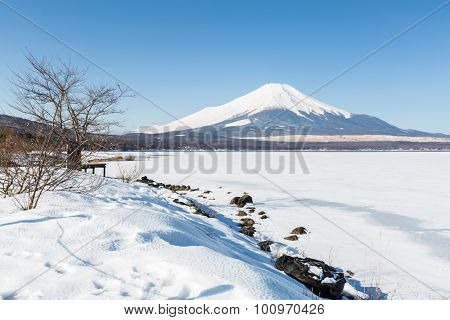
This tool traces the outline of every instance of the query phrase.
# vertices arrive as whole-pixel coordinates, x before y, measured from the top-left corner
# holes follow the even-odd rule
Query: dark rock
[[[202,193],[204,194],[208,194],[212,192],[208,190],[207,190]]]
[[[300,235],[307,234],[307,229],[303,227],[298,227],[294,229],[291,232],[291,234]]]
[[[247,213],[243,211],[239,210],[237,216],[247,216]]]
[[[230,202],[230,204],[236,204],[237,205],[240,199],[240,197],[233,197]]]
[[[309,258],[300,258],[283,255],[276,260],[275,267],[279,270],[284,271],[286,274],[300,282],[320,297],[332,299],[340,299],[346,281],[343,273],[339,272],[333,267],[328,265],[321,261]],[[321,274],[320,276],[315,270],[319,270]]]
[[[227,194],[231,194],[230,190],[229,192],[228,190]]]
[[[260,215],[262,215],[260,216],[267,214],[263,211],[261,211],[257,214]]]
[[[191,192],[199,191],[199,188],[194,188],[196,189],[190,189]]]
[[[184,191],[188,190],[186,186],[184,185],[172,185],[171,188],[172,191]]]
[[[251,209],[249,209],[249,213],[254,213],[255,211],[255,209],[253,208]]]
[[[258,243],[258,245],[262,251],[269,252],[271,252],[270,246],[273,244],[274,244],[274,242],[270,240],[266,240],[268,241],[263,241]]]
[[[243,226],[240,230],[240,232],[248,236],[253,237],[253,236],[256,231],[254,227],[252,226]]]
[[[291,235],[283,238],[286,240],[293,241],[299,240],[298,239],[297,235]]]
[[[195,212],[194,210],[194,214],[201,215],[209,218],[213,218],[215,217],[211,214],[210,214],[199,208],[196,208]]]
[[[256,223],[255,222],[253,219],[249,218],[242,218],[241,221],[244,226],[252,226]]]
[[[195,205],[189,200],[187,200],[183,201],[178,199],[174,199],[173,202],[178,204],[186,206],[192,207]]]
[[[140,178],[142,179],[140,180],[144,181],[148,181],[148,177],[146,176],[144,176]]]
[[[203,211],[199,209],[196,209],[194,212],[194,214],[200,215],[204,215]]]
[[[238,207],[242,208],[243,207],[248,203],[253,203],[253,200],[251,196],[247,194],[246,194],[239,198],[238,203],[237,202]]]
[[[268,219],[268,216],[267,215],[263,215],[259,217],[261,218],[259,219],[264,219],[262,220],[267,219]]]

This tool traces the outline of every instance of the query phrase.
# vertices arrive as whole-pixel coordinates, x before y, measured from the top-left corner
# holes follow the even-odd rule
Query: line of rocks
[[[189,191],[191,192],[200,190],[197,188],[193,189],[188,185],[176,185],[160,183],[148,178],[147,176],[143,176],[140,180],[135,181],[137,182],[144,183],[149,186],[162,189],[166,189],[170,190],[175,193],[179,193],[179,191]],[[172,201],[177,204],[187,206],[193,209],[193,213],[195,214],[204,216],[208,218],[214,218],[214,215],[210,213],[205,210],[196,202],[192,200],[188,199],[183,199],[181,200],[177,198]]]
[[[274,267],[301,283],[317,295],[324,298],[335,299],[340,299],[346,282],[344,273],[320,260],[305,257],[303,258],[286,255],[283,255],[276,259]],[[193,189],[188,185],[176,185],[160,183],[144,176],[136,182],[144,183],[152,187],[168,189],[175,193],[199,191],[198,188]],[[249,217],[245,211],[239,210],[237,216],[241,217],[240,232],[246,236],[253,237],[256,231],[255,226],[255,220]],[[203,209],[200,204],[190,199],[179,199],[177,198],[172,201],[177,204],[187,206],[193,209],[193,213],[210,218],[215,218],[212,214]],[[245,192],[243,196],[231,198],[230,204],[236,205],[240,208],[244,208],[253,214],[257,208],[246,205],[253,204],[253,198]],[[298,235],[303,235],[308,233],[307,229],[303,227],[297,227],[291,231],[291,234],[283,239],[293,241],[298,239]],[[271,252],[271,246],[276,243],[271,240],[266,240],[258,243],[259,248],[263,251],[267,252]],[[259,218],[263,220],[269,218],[263,210],[258,213]],[[200,196],[206,199],[205,194],[209,194],[212,192],[207,190]]]
[[[153,181],[155,180],[150,179],[146,176],[144,176],[140,178],[142,179],[137,180],[136,182],[144,183],[150,186],[157,188],[163,188],[168,189],[174,192],[185,191],[191,191],[191,192],[200,190],[198,188],[194,189],[192,189],[190,185],[178,185],[166,184],[159,182]]]
[[[331,299],[341,299],[346,280],[344,273],[339,271],[335,267],[328,265],[322,261],[305,257],[303,258],[286,255],[282,255],[275,260],[275,268],[286,273],[286,274],[304,285],[314,293],[320,297]],[[239,210],[236,216],[241,217],[240,232],[248,236],[253,237],[256,231],[254,219],[248,217],[247,213],[243,210]],[[245,194],[240,197],[233,197],[230,202],[231,205],[236,205],[240,208],[245,208],[251,213],[255,212],[256,208],[247,206],[249,203],[253,204],[253,199],[250,195]],[[300,239],[297,236],[307,234],[308,230],[304,227],[297,227],[291,231],[290,235],[283,239],[293,241]],[[271,252],[271,246],[276,243],[271,240],[266,240],[258,243],[259,248],[265,252]],[[264,211],[259,211],[258,216],[262,219],[267,219],[268,217]]]

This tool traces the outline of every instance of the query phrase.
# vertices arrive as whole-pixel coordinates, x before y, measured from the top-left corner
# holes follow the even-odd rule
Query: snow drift
[[[109,185],[91,196],[62,192],[46,193],[37,209],[25,212],[18,210],[9,199],[0,199],[1,212],[0,223],[0,296],[4,299],[243,299],[310,299],[313,295],[300,284],[273,267],[273,259],[267,254],[260,251],[255,241],[230,228],[232,222],[219,215],[218,219],[210,219],[192,214],[189,209],[173,202],[173,192],[152,188],[145,185],[132,185],[111,181]]]

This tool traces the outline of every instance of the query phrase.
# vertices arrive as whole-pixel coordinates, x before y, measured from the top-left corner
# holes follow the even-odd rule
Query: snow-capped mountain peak
[[[221,106],[213,107],[208,107],[188,116],[175,121],[163,126],[154,126],[149,128],[148,132],[156,133],[193,129],[224,123],[224,126],[228,127],[235,121],[237,125],[243,125],[253,123],[257,114],[268,111],[290,111],[301,117],[307,117],[310,115],[326,117],[326,114],[330,114],[348,119],[352,116],[350,112],[336,108],[307,96],[294,88],[286,84],[274,83],[270,83],[262,86],[255,90]]]
[[[234,137],[244,137],[252,135],[264,136],[271,135],[302,135],[306,134],[313,135],[383,135],[406,136],[433,136],[433,134],[412,130],[403,130],[380,119],[369,115],[351,113],[324,103],[302,93],[288,84],[270,83],[262,86],[257,89],[223,105],[215,107],[208,107],[190,115],[162,126],[154,126],[140,129],[139,132],[154,134],[169,132],[177,132],[194,129],[195,132],[204,132],[217,133],[221,136]]]
[[[318,101],[302,93],[288,84],[270,83],[262,86],[254,91],[234,100],[226,105],[229,109],[237,107],[247,107],[247,109],[254,108],[254,112],[257,112],[269,109],[287,109],[296,113],[299,115],[302,113],[308,114],[313,113],[320,115],[327,113],[330,113],[343,116],[347,118],[351,117],[351,113],[334,107]]]

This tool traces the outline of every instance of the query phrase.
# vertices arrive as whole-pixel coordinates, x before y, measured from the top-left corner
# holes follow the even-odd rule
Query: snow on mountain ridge
[[[267,109],[279,108],[288,109],[300,116],[302,112],[307,114],[314,113],[319,115],[323,115],[326,113],[331,113],[349,118],[351,117],[351,113],[334,107],[318,101],[304,94],[287,84],[269,83],[246,95],[233,101],[235,101],[243,98],[252,99],[256,96],[257,98],[264,99],[260,102],[260,106],[258,112]]]
[[[276,109],[292,111],[299,116],[306,117],[305,115],[314,114],[320,116],[324,116],[328,113],[346,118],[351,118],[352,114],[344,110],[339,109],[314,99],[300,92],[287,84],[271,83],[262,86],[255,90],[221,106],[205,108],[197,112],[163,126],[153,126],[151,131],[156,132],[164,132],[198,128],[206,126],[213,125],[229,120],[244,116],[250,116],[263,111]]]

